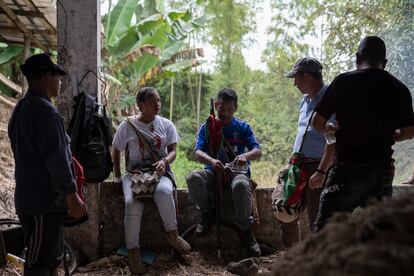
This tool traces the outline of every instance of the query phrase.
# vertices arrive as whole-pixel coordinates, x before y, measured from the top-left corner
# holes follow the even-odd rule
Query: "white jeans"
[[[131,188],[131,180],[129,175],[127,172],[122,178],[124,198],[125,198],[125,216],[124,220],[125,236],[126,246],[128,250],[139,246],[139,238],[141,225],[141,221],[144,208],[144,203],[138,200],[134,200]],[[154,192],[154,200],[158,208],[159,213],[163,222],[165,231],[177,230],[177,223],[175,205],[173,193],[174,192],[173,185],[170,179],[164,176],[162,176]]]

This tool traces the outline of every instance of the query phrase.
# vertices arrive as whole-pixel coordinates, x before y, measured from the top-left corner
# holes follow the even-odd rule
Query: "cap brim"
[[[291,70],[285,74],[285,77],[289,78],[293,78],[298,71],[296,70]]]
[[[51,68],[53,71],[57,72],[61,75],[66,75],[66,72],[59,66],[54,64]]]
[[[36,72],[56,72],[60,75],[66,75],[66,72],[59,66],[55,64],[47,66],[48,67],[41,67],[41,68],[33,66],[29,66],[26,64],[24,64],[20,66],[21,72],[22,70],[23,75],[27,77],[27,76],[31,75]]]

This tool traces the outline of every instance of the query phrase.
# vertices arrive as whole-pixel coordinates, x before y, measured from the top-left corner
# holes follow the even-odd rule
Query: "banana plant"
[[[180,10],[168,10],[164,0],[146,0],[141,4],[135,0],[119,0],[115,6],[106,17],[106,36],[105,45],[107,55],[104,62],[105,71],[126,84],[128,90],[133,90],[158,74],[163,72],[167,76],[172,76],[177,72],[199,64],[198,58],[204,55],[201,49],[185,49],[185,40],[189,34],[203,27],[209,18],[205,15],[195,18],[190,9]]]

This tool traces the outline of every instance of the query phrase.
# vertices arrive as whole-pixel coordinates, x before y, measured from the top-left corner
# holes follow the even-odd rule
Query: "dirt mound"
[[[277,262],[274,266],[272,275],[299,275],[303,276],[317,275],[321,276],[326,275],[383,275],[414,275],[414,193],[410,192],[403,196],[389,199],[372,205],[355,214],[341,214],[334,216],[330,223],[318,234],[310,236],[303,242],[298,244],[286,253],[285,257]]]

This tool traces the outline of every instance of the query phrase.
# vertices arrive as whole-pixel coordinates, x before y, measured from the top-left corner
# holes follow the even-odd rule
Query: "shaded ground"
[[[227,251],[222,262],[218,262],[214,254],[205,255],[198,252],[193,252],[186,258],[191,264],[188,266],[181,265],[172,257],[165,253],[158,256],[155,262],[152,266],[148,266],[149,270],[146,275],[150,276],[185,275],[197,276],[198,275],[233,275],[226,270],[226,265],[231,259],[231,251]],[[111,255],[86,266],[80,267],[78,271],[72,275],[81,276],[100,275],[104,276],[121,275],[131,275],[127,266],[127,259],[124,257],[115,255]],[[257,259],[259,266],[259,271],[257,275],[269,275],[269,268],[270,264],[281,258],[285,254],[281,251],[272,255]],[[0,274],[5,276],[18,275],[22,275],[22,269],[9,264],[5,270],[0,270]],[[63,270],[59,270],[59,275],[64,275]],[[214,252],[213,248],[210,252]]]
[[[14,206],[14,195],[13,193],[15,184],[14,177],[14,162],[12,152],[10,146],[9,140],[7,134],[7,126],[11,113],[11,108],[1,103],[0,104],[0,218],[15,217]]]

